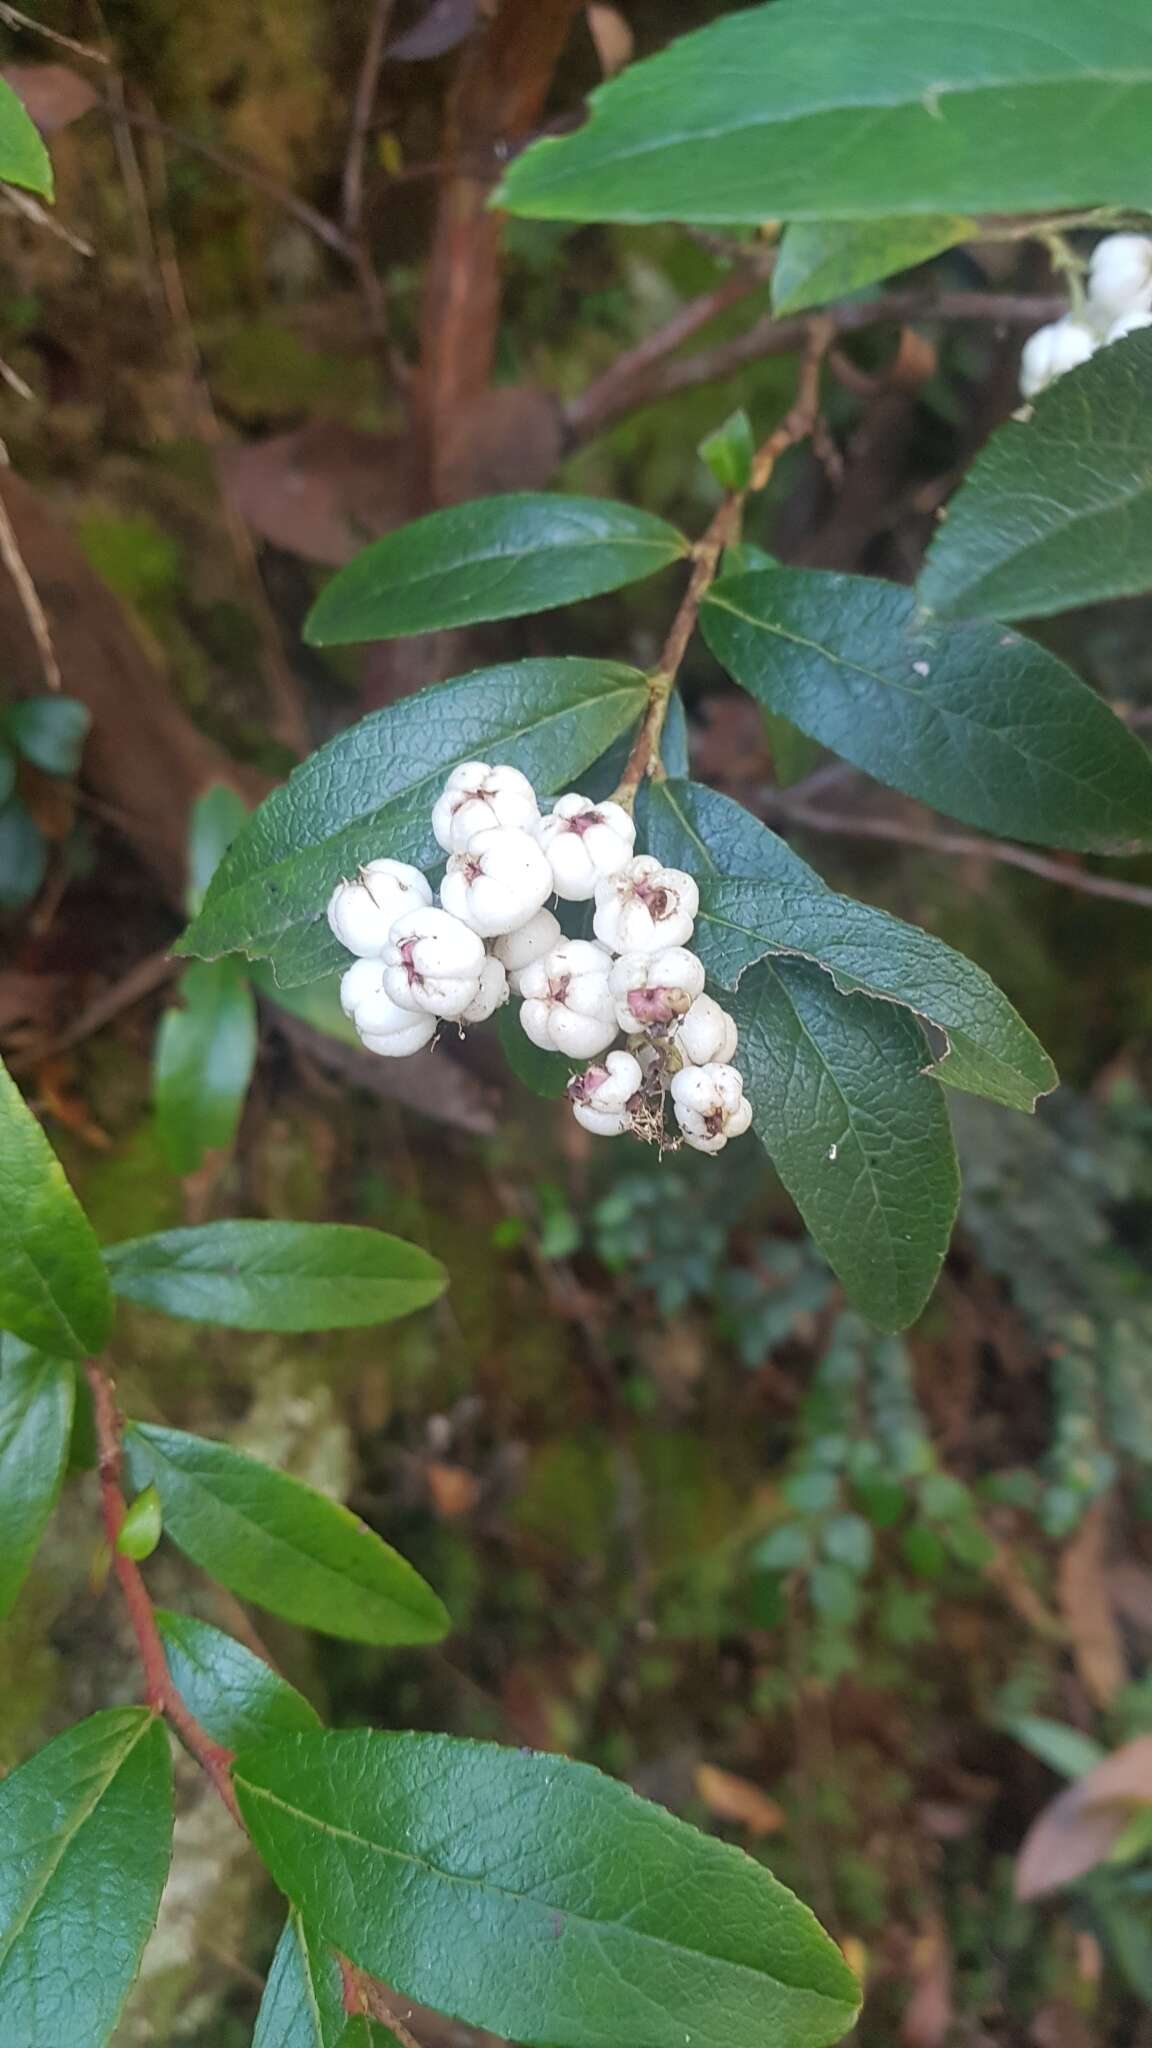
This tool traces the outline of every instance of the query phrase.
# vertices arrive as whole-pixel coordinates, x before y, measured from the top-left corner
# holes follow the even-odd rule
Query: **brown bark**
[[[447,162],[471,167],[448,173],[441,186],[436,230],[424,290],[417,412],[430,499],[445,503],[450,486],[443,473],[444,445],[460,416],[481,399],[491,380],[500,314],[502,221],[486,204],[509,146],[535,124],[581,0],[497,0],[496,10],[465,46],[449,98],[443,156]]]

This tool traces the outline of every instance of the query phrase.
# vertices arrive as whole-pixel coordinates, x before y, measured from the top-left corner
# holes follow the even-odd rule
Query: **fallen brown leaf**
[[[1104,1861],[1130,1821],[1134,1807],[1152,1803],[1152,1736],[1142,1736],[1123,1746],[1057,1796],[1042,1812],[1029,1830],[1016,1860],[1015,1886],[1018,1898],[1033,1900],[1087,1873]]]
[[[694,1788],[697,1795],[716,1818],[741,1825],[757,1838],[780,1830],[785,1824],[785,1816],[780,1806],[751,1781],[713,1765],[701,1762],[694,1771]]]
[[[98,103],[100,96],[92,84],[79,73],[64,64],[51,62],[26,64],[14,63],[0,67],[0,74],[21,100],[34,124],[44,134],[52,134],[70,125]]]
[[[256,534],[288,552],[334,566],[342,565],[372,540],[406,521],[416,509],[411,454],[400,439],[357,430],[335,421],[316,420],[291,431],[251,443],[223,448],[218,458],[222,487],[230,505]]]
[[[905,2009],[900,2028],[900,2039],[905,2048],[943,2048],[956,2017],[952,1999],[953,1957],[946,1929],[939,1917],[933,1914],[913,1943],[910,1965],[914,1988]]]
[[[1127,1664],[1110,1597],[1106,1555],[1107,1546],[1108,1502],[1100,1499],[1090,1508],[1061,1556],[1058,1579],[1059,1599],[1079,1677],[1096,1705],[1107,1706],[1127,1680]]]
[[[589,0],[586,10],[588,25],[604,76],[610,78],[624,68],[632,58],[635,39],[631,28],[618,9],[599,0]]]
[[[450,1520],[469,1513],[476,1505],[480,1492],[480,1484],[476,1477],[465,1468],[432,1460],[425,1466],[425,1475],[434,1510],[441,1519]]]

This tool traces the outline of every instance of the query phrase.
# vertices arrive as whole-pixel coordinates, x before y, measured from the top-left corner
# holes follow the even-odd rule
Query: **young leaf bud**
[[[491,951],[507,970],[510,988],[519,994],[520,977],[524,969],[553,950],[564,936],[558,918],[549,910],[545,908],[513,932],[495,938]]]
[[[595,887],[596,909],[592,925],[597,939],[614,953],[653,952],[668,947],[685,947],[691,939],[700,896],[694,878],[682,871],[665,867],[649,855],[632,859],[617,875],[600,880]]]
[[[432,830],[439,845],[448,853],[466,852],[473,834],[495,825],[532,832],[540,819],[534,788],[520,771],[508,766],[493,766],[480,762],[468,762],[454,769],[432,811]]]
[[[545,1050],[558,1051],[579,1059],[593,1056],[607,1048],[618,1034],[609,982],[610,957],[603,947],[586,941],[562,940],[549,954],[525,967],[520,976],[520,992],[524,999],[520,1014],[520,1024],[531,1041]]]
[[[619,1027],[626,1032],[666,1029],[688,1015],[694,1000],[703,994],[706,970],[696,955],[676,945],[651,953],[626,953],[615,962],[609,978]]]
[[[536,834],[550,864],[555,893],[565,901],[591,901],[598,881],[618,873],[631,858],[635,841],[635,825],[629,813],[621,806],[608,800],[598,804],[574,792],[558,798],[552,812],[541,820]]]
[[[567,1090],[576,1120],[587,1130],[597,1135],[608,1136],[622,1135],[632,1128],[631,1104],[641,1091],[643,1079],[640,1063],[626,1051],[608,1052],[603,1064],[594,1064],[570,1082]]]
[[[697,997],[676,1029],[673,1042],[685,1061],[692,1065],[730,1064],[736,1051],[738,1040],[737,1026],[731,1016],[709,996],[702,994]]]
[[[432,889],[425,876],[413,866],[383,857],[366,864],[354,880],[338,882],[327,906],[328,923],[334,935],[349,951],[363,958],[381,957],[392,925],[403,912],[432,903]]]
[[[411,1011],[423,1011],[442,1018],[457,1019],[478,996],[484,956],[482,939],[458,919],[439,907],[408,912],[394,923],[384,954],[386,991],[396,1004]]]
[[[535,917],[553,888],[552,871],[540,846],[532,835],[522,830],[496,826],[474,833],[466,852],[451,855],[440,891],[442,906],[483,937],[494,937],[512,932]]]
[[[731,1065],[710,1063],[702,1066],[687,1066],[673,1076],[670,1087],[675,1115],[686,1143],[694,1149],[713,1154],[720,1152],[731,1137],[739,1136],[748,1129],[752,1119],[751,1105],[744,1096],[742,1076]]]

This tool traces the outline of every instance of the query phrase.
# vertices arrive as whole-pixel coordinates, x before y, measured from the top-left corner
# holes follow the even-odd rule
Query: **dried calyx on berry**
[[[479,994],[480,977],[485,955],[482,941],[474,931],[446,911],[433,907],[406,913],[394,923],[384,954],[386,991],[400,1007],[453,1019],[460,1017]]]
[[[620,805],[609,800],[598,804],[574,791],[558,798],[551,813],[541,819],[536,829],[538,841],[550,865],[553,889],[561,899],[576,902],[592,900],[597,882],[618,873],[632,857],[635,840],[635,826],[631,815]]]
[[[521,1024],[526,1035],[536,1046],[584,1059],[607,1049],[619,1032],[609,982],[611,958],[605,947],[590,942],[564,939],[541,959],[532,963],[520,974]]]
[[[700,895],[695,880],[684,871],[665,867],[651,855],[632,858],[619,873],[596,883],[593,928],[596,938],[614,953],[654,952],[666,947],[685,947],[691,938]]]
[[[533,835],[517,828],[490,826],[473,834],[466,851],[450,856],[440,892],[442,906],[484,938],[510,934],[537,915],[553,887],[551,867]]]
[[[334,935],[348,950],[360,957],[379,958],[383,952],[394,920],[405,911],[432,904],[434,894],[426,878],[415,866],[383,857],[365,864],[354,880],[342,880],[335,886],[327,907],[327,920]]]
[[[676,1022],[686,1016],[696,998],[704,993],[705,969],[696,955],[677,945],[651,953],[630,952],[618,957],[611,970],[610,984],[620,1028],[627,1033],[669,1030]]]
[[[577,1123],[595,1135],[616,1136],[632,1131],[643,1101],[644,1076],[639,1061],[630,1053],[618,1050],[608,1053],[602,1064],[594,1064],[570,1082],[567,1091]]]
[[[747,1131],[752,1119],[752,1108],[744,1095],[742,1076],[729,1064],[710,1063],[702,1066],[686,1066],[673,1076],[670,1086],[674,1112],[685,1142],[694,1149],[709,1153],[719,1153],[730,1139]]]
[[[447,853],[465,853],[474,834],[484,829],[496,826],[533,832],[539,821],[539,809],[533,786],[519,770],[508,766],[494,766],[481,762],[467,762],[454,769],[432,810],[432,829],[437,842]]]

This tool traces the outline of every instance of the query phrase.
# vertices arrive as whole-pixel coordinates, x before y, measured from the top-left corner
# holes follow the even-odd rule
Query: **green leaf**
[[[498,1013],[498,1031],[502,1049],[514,1074],[532,1094],[551,1100],[560,1100],[565,1094],[569,1080],[580,1067],[581,1062],[538,1047],[526,1037],[519,1020],[519,1003],[513,999]]]
[[[9,710],[5,723],[9,736],[21,754],[42,771],[55,776],[72,776],[78,770],[91,721],[89,709],[81,701],[62,695],[34,697],[18,701]]]
[[[153,1485],[149,1485],[128,1505],[119,1529],[115,1546],[118,1553],[139,1562],[152,1555],[158,1545],[162,1532],[162,1512],[158,1493]]]
[[[53,177],[50,159],[39,134],[19,97],[5,80],[0,79],[0,180],[26,188],[50,200],[53,195]]]
[[[200,1567],[232,1591],[300,1625],[354,1641],[385,1644],[436,1642],[448,1631],[448,1617],[438,1597],[409,1564],[352,1513],[295,1478],[253,1460],[223,1444],[154,1425],[132,1423],[125,1436],[125,1453],[135,1486],[155,1483],[162,1503],[165,1533]]]
[[[923,1074],[924,1040],[912,1018],[893,1006],[860,996],[842,998],[827,975],[804,961],[781,959],[749,970],[728,1005],[740,1032],[739,1064],[754,1111],[753,1126],[812,1235],[860,1311],[883,1330],[900,1330],[916,1319],[934,1286],[948,1243],[959,1195],[959,1178],[944,1099],[936,1082]]]
[[[1105,704],[1056,658],[1021,635],[987,622],[946,625],[918,614],[914,594],[898,586],[856,576],[788,570],[725,580],[715,586],[703,608],[704,635],[717,659],[761,702],[879,780],[985,830],[1086,851],[1125,851],[1152,838],[1152,758]]]
[[[344,1225],[247,1220],[230,1220],[163,1232],[105,1248],[104,1257],[115,1293],[168,1315],[232,1328],[291,1332],[360,1327],[394,1320],[428,1305],[443,1292],[447,1276],[440,1262],[418,1247],[375,1229]]]
[[[43,881],[47,866],[47,846],[42,834],[19,799],[13,797],[0,806],[0,912],[21,910],[35,897]]]
[[[251,2048],[339,2048],[347,2024],[339,1965],[329,1945],[307,1928],[300,1915],[291,1911],[275,1953],[259,2011]]]
[[[27,1573],[56,1500],[67,1461],[74,1408],[75,1374],[70,1364],[29,1350],[15,1338],[0,1336],[0,1620],[8,1614]]]
[[[1105,1762],[1108,1753],[1102,1744],[1074,1727],[1041,1716],[1021,1715],[1006,1718],[1003,1725],[1021,1744],[1058,1774],[1073,1781]]]
[[[155,1922],[171,1852],[172,1802],[170,1751],[165,1727],[144,1707],[102,1711],[63,1733],[0,1783],[0,2020],[0,2039],[18,2048],[106,2048],[135,1977],[145,1942]]]
[[[1010,15],[985,0],[958,18],[954,0],[874,0],[865,14],[854,0],[775,0],[775,4],[741,11],[679,41],[592,94],[589,122],[572,134],[539,142],[514,160],[493,203],[513,213],[568,220],[729,222],[858,218],[946,212],[1016,212],[1109,204],[1152,207],[1152,165],[1146,145],[1152,113],[1152,30],[1144,0],[1118,0],[1096,11],[1075,0],[1020,0]]]
[[[1152,587],[1152,332],[1141,331],[1105,349],[1040,395],[1028,420],[1010,422],[993,435],[953,499],[929,553],[918,587],[922,603],[940,616],[980,613],[1009,620],[1050,615],[1076,606],[1143,592]]]
[[[320,1719],[311,1703],[265,1662],[232,1637],[197,1618],[157,1609],[155,1616],[173,1683],[190,1711],[216,1742],[230,1750],[317,1726]]]
[[[432,513],[374,542],[337,573],[314,606],[305,625],[305,639],[315,645],[343,644],[410,635],[542,611],[632,583],[686,555],[689,543],[674,528],[650,513],[608,500],[543,493],[518,493],[477,500]]]
[[[747,489],[751,481],[755,442],[751,422],[746,411],[742,407],[732,413],[718,428],[700,443],[698,453],[724,491],[742,491]]]
[[[746,969],[770,953],[796,955],[826,969],[842,995],[862,992],[906,1007],[945,1034],[945,1051],[935,1063],[922,1063],[926,1072],[957,1088],[1023,1111],[1034,1110],[1036,1098],[1057,1086],[1058,1077],[1042,1046],[985,971],[938,939],[892,916],[823,888],[802,890],[745,879],[706,883],[694,944],[709,973],[727,989],[737,988]]]
[[[198,911],[210,882],[224,855],[250,815],[248,806],[234,790],[224,784],[216,784],[207,789],[193,806],[188,839],[188,912],[191,917]]]
[[[386,854],[426,868],[442,858],[431,831],[431,807],[452,767],[471,758],[519,766],[543,793],[567,786],[640,716],[647,688],[639,672],[617,664],[569,658],[516,663],[475,672],[401,701],[359,722],[309,759],[256,812],[222,861],[199,914],[179,949],[208,956],[236,950],[274,958],[282,984],[314,979],[345,956],[321,920],[335,881],[369,859]],[[310,927],[319,922],[321,945],[316,949]]]
[[[174,1172],[185,1176],[197,1170],[208,1151],[229,1151],[234,1141],[257,1057],[258,1035],[254,996],[243,964],[233,959],[190,963],[180,982],[181,1006],[168,1009],[160,1021],[153,1054],[153,1081],[158,1140],[166,1161]]]
[[[781,315],[826,304],[923,262],[980,233],[977,222],[955,215],[920,215],[904,218],[857,221],[828,220],[791,225],[784,231],[772,279],[773,310]]]
[[[0,810],[5,805],[15,789],[17,773],[17,763],[15,755],[0,734]]]
[[[389,2029],[368,2018],[360,2016],[349,2020],[338,2041],[337,2048],[398,2048],[398,2037]]]
[[[677,779],[642,784],[636,806],[638,845],[668,865],[683,868],[701,878],[709,872],[719,875],[756,877],[793,889],[817,890],[825,886],[816,872],[779,837],[738,803],[699,783]]]
[[[933,1286],[948,1243],[960,1187],[945,1103],[936,1084],[923,1073],[925,1041],[909,1016],[863,996],[841,997],[828,975],[799,960],[784,959],[752,969],[728,1004],[741,1033],[739,1061],[756,1114],[753,1126],[814,1238],[861,1310],[884,1328],[901,1328],[914,1319]],[[723,885],[706,877],[761,877],[785,890],[819,891],[820,879],[787,845],[737,804],[698,784],[669,782],[642,789],[636,810],[645,846],[668,864],[688,866],[699,878],[706,894]],[[697,927],[697,946],[707,944],[704,918]]]
[[[0,1065],[0,1326],[49,1354],[77,1358],[102,1349],[111,1324],[112,1302],[95,1235],[39,1125],[1,1062]]]
[[[704,1836],[583,1763],[443,1736],[358,1730],[300,1736],[240,1754],[233,1774],[238,1800],[257,1849],[294,1905],[343,1952],[401,1993],[501,2035],[570,2048],[683,2048],[684,2038],[756,2048],[816,2048],[840,2039],[852,2023],[860,1995],[848,1967],[808,1910],[764,1869],[729,1844]]]

